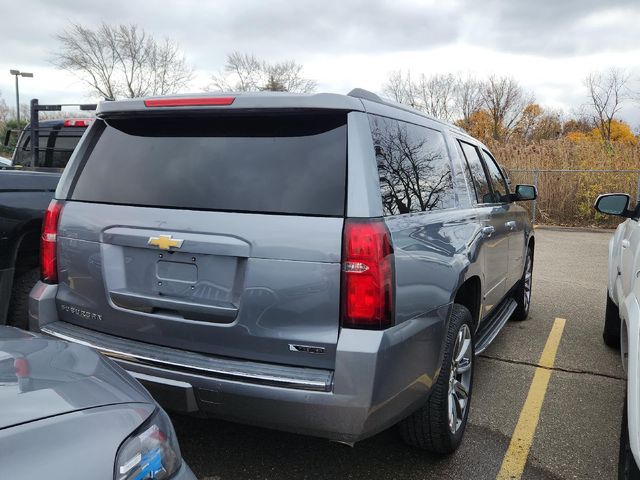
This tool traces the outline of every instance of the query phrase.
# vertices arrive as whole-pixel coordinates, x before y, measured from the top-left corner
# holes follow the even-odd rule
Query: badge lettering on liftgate
[[[92,312],[88,311],[72,306],[65,304],[60,305],[62,311],[68,312],[73,315],[87,320],[95,320],[102,321],[102,315]]]

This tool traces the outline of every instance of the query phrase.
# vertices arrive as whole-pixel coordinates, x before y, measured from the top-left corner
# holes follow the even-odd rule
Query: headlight
[[[181,463],[181,457],[175,433],[169,418],[163,410],[157,409],[155,413],[120,446],[116,458],[114,480],[162,480],[170,478],[179,468]]]

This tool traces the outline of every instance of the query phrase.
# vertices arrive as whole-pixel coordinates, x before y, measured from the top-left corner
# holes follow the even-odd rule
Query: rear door
[[[477,204],[476,208],[483,224],[481,234],[484,238],[483,246],[484,266],[483,292],[484,296],[483,301],[484,308],[483,316],[489,313],[505,296],[508,271],[509,241],[509,233],[507,225],[508,215],[506,207],[495,195],[491,185],[491,181],[483,163],[478,148],[470,143],[460,140],[459,143],[466,159],[470,175],[473,181]]]
[[[504,226],[506,229],[508,237],[508,268],[506,288],[508,290],[516,284],[521,278],[523,274],[527,240],[526,236],[525,225],[528,220],[527,213],[525,209],[510,199],[508,184],[501,170],[492,155],[485,148],[482,151],[494,194],[494,199],[496,203],[501,205],[501,211],[505,221]]]
[[[130,118],[109,118],[96,124],[87,140],[94,147],[83,162],[62,213],[58,239],[60,289],[58,295],[59,315],[66,321],[120,337],[197,352],[269,362],[328,368],[333,367],[339,328],[341,242],[345,202],[347,134],[346,113],[300,112],[296,113],[202,116],[153,116]]]

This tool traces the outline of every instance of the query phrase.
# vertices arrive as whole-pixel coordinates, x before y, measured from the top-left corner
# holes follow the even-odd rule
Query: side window
[[[461,147],[465,156],[470,175],[472,179],[475,190],[477,202],[480,204],[489,203],[493,203],[493,195],[477,148],[471,144],[461,141],[458,142]]]
[[[485,160],[493,188],[496,203],[504,202],[508,202],[508,187],[500,169],[492,155],[487,151],[483,149]]]
[[[31,134],[25,133],[20,139],[15,151],[14,165],[28,167],[32,167],[32,147],[30,135]],[[49,133],[49,129],[43,128],[40,133],[38,145],[39,145],[38,155],[39,161],[37,167],[43,166],[50,136]]]
[[[443,134],[436,130],[375,115],[369,115],[370,125],[374,142],[380,182],[384,214],[391,215],[451,208],[456,207],[456,197],[453,185],[451,166]]]
[[[31,160],[30,141],[30,137],[28,133],[23,133],[19,138],[18,143],[15,149],[13,160],[13,166],[27,166],[29,161]]]

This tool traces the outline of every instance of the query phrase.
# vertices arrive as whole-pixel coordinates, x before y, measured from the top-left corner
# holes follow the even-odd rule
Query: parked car
[[[473,380],[474,354],[484,350],[510,317],[523,321],[529,312],[534,251],[533,230],[527,214],[517,201],[536,198],[535,187],[519,185],[512,194],[489,149],[460,129],[358,89],[348,95],[245,94],[139,99],[101,103],[97,117],[64,174],[48,210],[43,231],[43,278],[30,294],[30,322],[47,334],[90,345],[116,358],[128,371],[145,375],[144,384],[166,407],[311,435],[351,444],[398,423],[408,444],[446,454],[460,444],[468,414]]]
[[[46,479],[102,479],[106,480],[153,479],[195,479],[188,466],[182,461],[175,433],[169,418],[139,383],[113,362],[88,347],[45,337],[11,327],[0,326],[0,433],[0,478],[16,480]]]
[[[608,346],[621,350],[622,363],[627,375],[627,392],[622,423],[619,462],[619,479],[640,479],[640,471],[638,467],[640,460],[640,408],[640,371],[638,362],[640,358],[640,306],[637,292],[640,285],[637,273],[640,269],[640,206],[630,210],[630,197],[626,194],[615,193],[602,195],[596,201],[595,208],[603,214],[620,216],[625,219],[617,228],[609,244],[609,259],[608,282],[603,339]]]
[[[19,135],[10,169],[0,169],[0,325],[5,324],[26,328],[28,317],[28,294],[39,278],[39,254],[40,234],[44,213],[53,195],[63,169],[84,132],[93,119],[42,120],[39,127],[39,141],[38,162],[33,166],[29,126]]]
[[[11,159],[10,159],[0,156],[0,167],[8,167],[12,166],[12,164]]]
[[[31,136],[31,129],[29,123],[20,133],[12,157],[12,165],[31,168],[51,168],[64,169],[84,132],[94,120],[91,116],[86,118],[73,118],[39,121],[38,126],[38,143],[37,160],[34,165]]]

